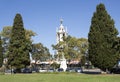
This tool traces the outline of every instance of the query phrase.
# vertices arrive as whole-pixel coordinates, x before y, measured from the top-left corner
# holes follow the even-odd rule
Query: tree
[[[8,54],[8,49],[10,36],[12,27],[10,26],[6,26],[6,28],[5,26],[0,34],[2,38],[1,37],[3,48],[3,58],[6,58]]]
[[[33,44],[32,47],[32,56],[36,63],[39,59],[41,61],[45,61],[50,58],[50,54],[48,48],[44,47],[42,43],[35,43],[37,44]]]
[[[27,41],[25,35],[25,30],[23,25],[23,21],[21,15],[20,14],[16,14],[15,18],[14,19],[13,27],[11,33],[10,39],[9,50],[8,61],[8,65],[10,65],[12,67],[16,68],[16,72],[20,72],[20,69],[25,67],[29,65],[30,65],[29,52]]]
[[[96,11],[93,16],[91,22],[90,30],[88,35],[89,49],[88,47],[89,58],[92,63],[94,66],[99,68],[103,70],[103,71],[110,70],[116,63],[119,57],[118,53],[116,53],[116,50],[113,45],[117,37],[118,33],[117,29],[115,28],[114,21],[111,17],[107,12],[105,8],[104,4],[100,3],[98,6],[97,4]]]
[[[3,29],[1,33],[0,34],[2,37],[2,39],[4,39],[7,40],[5,39],[9,40],[10,38],[11,33],[12,29],[12,26],[6,26],[4,27],[3,28]],[[26,39],[31,41],[32,43],[31,37],[35,36],[37,34],[31,30],[25,29],[25,35]],[[9,41],[8,40],[8,42],[9,42]]]
[[[52,67],[54,70],[60,67],[60,64],[58,64],[55,62],[54,62],[49,66]]]
[[[6,26],[4,27],[3,28],[3,29],[1,33],[0,34],[2,38],[3,45],[4,49],[3,52],[4,50],[4,57],[6,58],[8,54],[8,50],[10,37],[12,29],[12,26]],[[28,44],[31,45],[32,44],[32,40],[31,37],[36,35],[36,33],[31,30],[25,29],[25,36],[27,41],[28,39]],[[30,45],[29,48],[31,48]]]
[[[32,57],[35,61],[34,65],[33,63],[32,66],[34,69],[38,69],[38,67],[36,63],[38,62],[36,61],[45,61],[49,59],[50,59],[50,54],[48,48],[44,47],[42,43],[35,43],[37,44],[32,44],[32,53],[31,51]]]
[[[3,51],[1,38],[0,36],[0,67],[2,67],[3,63]]]
[[[55,45],[52,45],[53,49],[58,51],[59,53],[58,52],[59,59],[61,57],[60,48],[62,45],[63,47],[63,51],[66,59],[71,60],[76,60],[74,59],[80,60],[87,50],[88,48],[88,43],[87,39],[83,38],[78,38],[70,36],[66,37],[68,38],[64,38],[64,41],[59,43]]]

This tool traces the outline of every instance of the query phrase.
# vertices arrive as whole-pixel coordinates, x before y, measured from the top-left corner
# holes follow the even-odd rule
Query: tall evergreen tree
[[[97,4],[96,11],[93,16],[91,22],[90,30],[88,35],[89,47],[88,51],[89,53],[89,58],[92,63],[94,66],[99,68],[105,71],[105,70],[109,70],[115,65],[117,61],[119,56],[115,49],[113,44],[114,44],[115,39],[117,38],[118,32],[116,28],[115,29],[114,21],[111,17],[107,12],[105,8],[104,4],[100,3],[98,6]]]
[[[2,67],[3,61],[3,51],[1,38],[0,36],[0,67]]]
[[[25,30],[23,25],[23,21],[21,15],[20,14],[16,14],[16,16],[15,16],[12,30],[11,35],[9,49],[8,64],[9,65],[17,69],[15,70],[18,72],[20,72],[20,69],[29,65],[30,64],[29,53],[28,44],[26,43],[28,43],[25,36]]]

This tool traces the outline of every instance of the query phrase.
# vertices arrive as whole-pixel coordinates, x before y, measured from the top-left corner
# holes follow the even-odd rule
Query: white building
[[[68,36],[67,29],[66,27],[66,30],[64,26],[63,25],[63,20],[61,18],[60,22],[60,26],[57,30],[56,34],[56,38],[57,44],[60,42],[64,41],[63,38]],[[64,53],[62,51],[62,59],[61,57],[59,62],[60,64],[60,68],[62,68],[65,72],[67,68],[67,63],[65,57],[64,58]],[[58,54],[58,52],[55,53]]]
[[[63,19],[60,20],[60,25],[58,29],[57,27],[56,34],[56,40],[57,44],[61,41],[63,41],[63,37],[67,37],[68,33],[67,32],[67,27],[66,29],[63,25]]]

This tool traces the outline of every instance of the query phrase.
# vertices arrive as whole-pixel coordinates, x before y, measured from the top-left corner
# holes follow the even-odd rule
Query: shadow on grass
[[[97,74],[103,74],[101,72],[89,71],[85,71],[81,73],[86,74],[94,74],[92,75]]]

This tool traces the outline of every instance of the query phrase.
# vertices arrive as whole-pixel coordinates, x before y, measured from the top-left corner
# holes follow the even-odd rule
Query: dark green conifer
[[[2,67],[3,63],[3,51],[1,38],[0,36],[0,67]]]
[[[12,30],[11,35],[9,49],[8,66],[9,65],[17,69],[18,72],[20,72],[20,69],[25,67],[29,65],[30,63],[29,55],[29,51],[27,45],[27,41],[25,35],[25,30],[23,25],[23,21],[21,15],[20,14],[16,14],[16,16],[15,16]]]
[[[116,40],[118,33],[117,29],[115,28],[114,21],[111,17],[107,12],[105,7],[104,4],[100,3],[98,6],[97,4],[96,11],[93,16],[91,22],[90,30],[88,35],[89,47],[89,58],[92,63],[94,66],[99,68],[105,71],[106,69],[109,70],[115,65],[118,59],[118,52],[117,54],[115,47],[114,49],[114,45],[113,45],[115,40]]]

